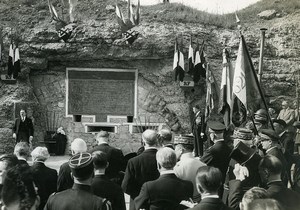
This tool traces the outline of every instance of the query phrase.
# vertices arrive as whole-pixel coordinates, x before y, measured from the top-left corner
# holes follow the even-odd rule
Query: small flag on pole
[[[184,60],[182,52],[179,51],[178,43],[176,37],[175,44],[174,54],[173,67],[175,78],[175,80],[176,82],[178,78],[180,80],[178,81],[183,81],[185,72],[184,69]]]
[[[192,35],[190,38],[190,42],[188,56],[188,62],[189,60],[188,67],[189,67],[188,69],[188,73],[192,75],[194,74],[194,51],[192,47]]]
[[[211,112],[214,108],[214,98],[213,94],[215,93],[213,91],[214,81],[215,83],[214,78],[210,69],[209,70],[209,65],[207,62],[207,71],[206,75],[207,81],[207,88],[206,101],[205,118],[206,122],[210,116]]]
[[[206,63],[203,50],[204,46],[204,40],[202,43],[201,49],[198,42],[196,49],[195,50],[195,54],[194,71],[194,82],[197,83],[200,79],[201,77],[206,78],[205,61]]]
[[[13,45],[11,42],[9,49],[8,65],[8,69],[7,74],[10,79],[14,71],[14,54],[13,49]]]
[[[17,78],[19,73],[21,69],[20,66],[20,60],[19,49],[17,45],[16,46],[14,60],[14,67],[13,78],[15,79]]]

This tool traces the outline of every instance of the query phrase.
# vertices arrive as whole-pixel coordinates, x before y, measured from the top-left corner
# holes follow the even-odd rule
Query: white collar
[[[223,139],[217,139],[219,140],[214,140],[214,143],[220,142],[225,140]]]
[[[166,171],[162,171],[161,170],[160,175],[169,174],[175,174],[175,171],[173,170],[164,170]]]
[[[203,194],[205,195],[201,195],[201,199],[208,198],[219,198],[219,196],[217,195]]]
[[[157,148],[155,147],[145,147],[145,150],[152,149],[156,149],[157,151]]]
[[[18,160],[22,160],[27,161],[26,159],[22,157],[18,157]]]
[[[94,173],[95,177],[97,175],[105,175],[105,172],[101,172],[96,170]]]
[[[187,152],[189,153],[185,153],[181,155],[180,160],[187,159],[194,159],[195,158],[192,152]]]
[[[277,147],[275,146],[272,147],[266,150],[266,154],[267,153],[273,149]]]

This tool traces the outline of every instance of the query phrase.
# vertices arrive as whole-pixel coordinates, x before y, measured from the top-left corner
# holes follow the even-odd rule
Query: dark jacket
[[[57,171],[53,169],[47,167],[44,163],[38,162],[34,162],[34,163],[31,168],[33,175],[34,182],[36,185],[38,189],[38,193],[40,197],[40,203],[39,210],[43,209],[47,201],[49,196],[54,192],[56,192],[57,176]]]
[[[165,174],[160,176],[157,180],[147,182],[143,185],[139,195],[135,199],[135,205],[136,209],[157,210],[174,210],[185,209],[186,207],[180,205],[181,200],[189,200],[193,195],[193,186],[192,182],[188,181],[180,180],[182,179],[177,178],[175,174]]]
[[[122,184],[122,188],[124,192],[128,194],[133,199],[138,196],[139,193],[142,186],[145,182],[154,180],[158,178],[159,177],[159,173],[157,169],[156,155],[157,149],[147,149],[139,155],[129,160],[127,166]]]
[[[230,157],[231,150],[224,141],[217,141],[213,146],[206,150],[200,160],[205,163],[209,166],[212,166],[219,169],[222,173],[223,178],[223,182],[224,182],[228,166],[229,166]]]
[[[30,118],[26,117],[24,123],[25,128],[26,132],[24,133],[23,133],[26,137],[28,139],[23,139],[23,141],[29,142],[29,137],[34,135],[34,130],[32,120]],[[19,131],[20,124],[21,120],[22,119],[18,118],[15,121],[15,123],[13,127],[13,134],[14,132],[17,136],[16,142],[19,142],[21,137]]]
[[[109,165],[106,170],[106,172],[105,172],[108,178],[111,179],[120,178],[120,171],[125,171],[125,167],[124,158],[123,154],[121,150],[113,147],[105,143],[96,146],[90,151],[88,152],[93,153],[94,151],[98,151],[105,152],[107,155],[107,159],[109,163]]]
[[[189,209],[192,210],[229,210],[232,208],[227,207],[222,201],[221,199],[217,198],[203,198],[200,203],[193,208]]]
[[[91,187],[94,194],[100,197],[108,199],[111,202],[112,206],[112,210],[126,210],[125,200],[123,191],[121,187],[108,179],[105,175],[96,175],[93,180]]]
[[[106,205],[106,203],[104,199],[92,194],[90,186],[84,185],[74,184],[74,186],[70,189],[55,194],[50,196],[44,208],[44,210],[107,210]]]
[[[72,188],[72,187],[74,183],[73,177],[71,175],[71,170],[68,164],[68,162],[66,162],[61,165],[59,170],[57,184],[57,192],[59,192],[68,189]]]
[[[283,183],[282,181],[276,181],[268,183],[268,188],[267,190],[269,197],[274,199],[278,201],[282,207],[283,210],[299,210],[300,208],[300,194],[292,190],[287,188]]]

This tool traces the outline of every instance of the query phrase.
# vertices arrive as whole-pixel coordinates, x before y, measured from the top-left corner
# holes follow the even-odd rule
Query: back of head
[[[202,166],[204,167],[200,167],[197,172],[196,179],[197,186],[200,193],[210,193],[214,194],[217,193],[222,184],[222,175],[221,171],[217,168],[216,168],[209,166]]]
[[[156,146],[157,144],[157,136],[158,138],[157,132],[153,130],[147,129],[147,130],[143,132],[142,137],[143,140],[146,145],[151,146]]]
[[[28,144],[29,143],[24,142],[21,142],[17,143],[14,149],[14,153],[17,157],[21,157],[28,158],[30,155],[30,148]]]
[[[0,156],[0,162],[5,162],[6,166],[6,170],[7,170],[17,165],[18,165],[19,161],[18,163],[18,158],[13,154],[4,154]]]
[[[92,153],[93,160],[93,164],[95,169],[103,169],[107,167],[108,162],[107,158],[107,154],[104,152],[100,151],[96,151]]]
[[[91,154],[86,152],[82,152],[84,153],[78,153],[71,157],[69,161],[69,165],[71,169],[73,175],[77,180],[82,181],[86,180],[92,177],[94,171],[93,160]]]
[[[31,153],[31,154],[33,161],[46,161],[50,156],[50,155],[47,148],[45,147],[36,147]]]
[[[33,177],[30,168],[22,165],[18,165],[11,168],[5,173],[3,182],[2,195],[2,200],[4,204],[7,208],[14,206],[18,206],[18,209],[23,210],[30,209],[34,205],[39,205],[36,203],[37,199],[37,195],[34,184]]]
[[[97,143],[104,142],[108,143],[109,133],[107,131],[103,131],[101,130],[96,136],[96,140],[99,142]]]
[[[280,175],[282,171],[282,164],[280,160],[276,157],[272,155],[267,155],[260,161],[259,166],[259,168],[263,170],[266,169],[270,174],[275,175]]]
[[[258,187],[254,187],[250,189],[244,194],[244,195],[242,199],[241,205],[243,210],[248,209],[249,204],[253,201],[257,199],[263,199],[268,198],[268,195],[266,190],[262,188]]]
[[[171,143],[172,139],[172,132],[170,130],[166,129],[162,129],[162,131],[161,129],[159,133],[160,139],[160,141],[164,144]]]
[[[82,153],[80,152],[85,152],[87,151],[87,147],[86,143],[83,139],[79,138],[76,138],[71,144],[71,149],[73,154]]]
[[[158,164],[162,167],[168,170],[169,170],[173,169],[176,164],[177,159],[176,156],[175,151],[173,149],[166,147],[159,149],[157,153],[156,154],[156,159]]]
[[[278,202],[276,200],[272,199],[257,199],[250,203],[247,210],[283,210],[280,206]]]

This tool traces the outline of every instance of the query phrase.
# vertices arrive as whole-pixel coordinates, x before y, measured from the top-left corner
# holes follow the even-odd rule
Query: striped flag
[[[20,65],[20,59],[19,50],[18,46],[16,46],[14,60],[14,70],[13,77],[16,79],[17,78],[20,71],[21,70]]]
[[[205,62],[204,51],[203,53],[204,44],[204,40],[202,43],[201,49],[198,42],[196,49],[195,50],[195,54],[194,71],[194,82],[197,83],[200,79],[201,77],[206,78]]]
[[[233,119],[232,117],[233,122],[236,126],[246,120],[246,109],[252,116],[255,111],[259,109],[262,101],[264,101],[264,97],[262,96],[262,92],[259,85],[256,73],[253,66],[251,59],[248,52],[246,43],[242,34],[241,38],[236,61],[234,77],[233,82],[233,97],[234,101],[233,108]],[[239,106],[239,102],[243,105],[244,106]]]
[[[185,72],[184,69],[184,60],[182,52],[180,52],[178,45],[177,39],[176,37],[175,43],[174,56],[173,63],[173,67],[175,78],[175,80],[176,82],[178,78],[180,80],[178,81],[183,81]]]
[[[9,77],[11,77],[14,71],[14,56],[13,45],[11,42],[9,49],[8,65],[8,71],[7,73]]]
[[[221,96],[220,95],[219,108],[219,112],[224,115],[224,123],[227,128],[230,124],[231,122],[231,114],[232,106],[231,108],[232,102],[232,92],[233,76],[234,74],[232,65],[229,58],[229,54],[227,50],[225,48],[223,51],[223,65],[222,78],[220,90]]]
[[[188,56],[188,73],[192,75],[194,74],[194,51],[192,45],[192,35],[190,38],[190,42]]]
[[[212,73],[210,69],[209,70],[209,65],[207,62],[207,70],[206,74],[207,82],[207,88],[206,101],[205,118],[206,122],[210,116],[211,112],[214,108],[214,98],[213,93],[214,95],[213,88],[215,81]]]

